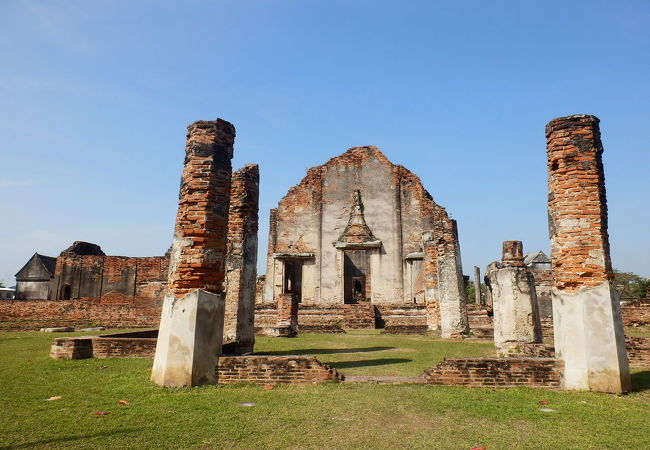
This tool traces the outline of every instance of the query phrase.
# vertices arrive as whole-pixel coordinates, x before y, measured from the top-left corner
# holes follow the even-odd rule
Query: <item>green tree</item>
[[[636,299],[645,298],[650,290],[650,280],[630,272],[621,272],[620,270],[614,269],[615,281],[616,286],[622,299]]]
[[[467,299],[468,303],[475,303],[475,286],[474,281],[470,280],[466,283],[466,287]],[[481,282],[481,298],[485,303],[486,296],[487,286]]]

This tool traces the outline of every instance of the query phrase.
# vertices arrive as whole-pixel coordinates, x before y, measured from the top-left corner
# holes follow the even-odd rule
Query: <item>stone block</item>
[[[221,351],[223,332],[224,308],[224,299],[222,294],[215,294],[197,288],[180,298],[169,295],[165,296],[151,378],[154,383],[168,387],[192,386],[216,383],[215,374],[216,357]]]

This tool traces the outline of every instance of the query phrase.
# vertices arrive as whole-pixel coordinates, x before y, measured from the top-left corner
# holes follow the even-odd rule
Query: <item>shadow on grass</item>
[[[362,360],[354,361],[332,362],[326,363],[329,365],[337,369],[374,366],[395,364],[411,362],[413,360],[401,358],[385,358],[383,359]]]
[[[126,429],[123,429],[111,431],[100,432],[92,434],[88,434],[48,439],[8,446],[0,446],[0,450],[7,449],[13,449],[28,448],[32,447],[58,443],[70,442],[99,437],[106,437],[118,434],[122,434],[141,431],[145,428],[130,428]]]
[[[632,373],[631,375],[632,391],[635,392],[650,390],[650,371],[639,371],[641,372]]]
[[[275,356],[298,355],[327,354],[350,353],[361,353],[379,351],[394,349],[394,347],[377,346],[379,347],[355,348],[331,349],[298,349],[282,351],[267,351],[258,353],[261,355]]]

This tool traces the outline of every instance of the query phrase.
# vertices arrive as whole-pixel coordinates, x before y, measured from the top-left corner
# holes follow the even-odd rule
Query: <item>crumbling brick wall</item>
[[[562,376],[563,366],[561,361],[549,358],[508,357],[510,358],[446,358],[439,364],[426,370],[424,376],[426,383],[440,385],[478,387],[530,387],[559,388]]]
[[[168,260],[167,256],[151,257],[135,257],[92,255],[80,255],[63,251],[57,258],[55,272],[51,287],[52,300],[66,300],[75,299],[105,304],[131,304],[140,306],[157,305],[161,304],[165,289],[168,267]],[[70,297],[66,299],[66,289]]]
[[[160,306],[156,305],[142,306],[137,306],[133,304],[104,304],[93,301],[79,300],[64,300],[50,301],[45,300],[41,301],[0,301],[0,325],[2,329],[17,330],[32,330],[45,327],[80,326],[104,326],[110,328],[132,328],[157,327],[160,317]]]
[[[253,356],[238,356],[230,357],[222,356],[218,358],[217,373],[218,384],[241,383],[270,384],[300,384],[333,381],[341,381],[344,377],[330,366],[320,363],[314,356],[272,356],[257,355]]]

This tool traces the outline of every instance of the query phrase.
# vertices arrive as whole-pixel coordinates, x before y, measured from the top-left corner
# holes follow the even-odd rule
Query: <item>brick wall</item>
[[[168,258],[164,256],[154,257],[135,257],[92,255],[80,255],[65,251],[57,257],[55,273],[50,286],[51,300],[62,300],[67,286],[69,287],[70,299],[78,299],[109,304],[159,305],[163,297],[166,284],[168,267]]]
[[[635,305],[631,306],[622,306],[621,310],[623,322],[625,326],[646,326],[650,325],[650,305]]]
[[[248,356],[218,357],[217,378],[219,384],[240,383],[273,384],[294,384],[315,383],[331,381],[343,381],[343,376],[329,366],[321,363],[313,356],[269,356]]]
[[[427,306],[414,304],[408,305],[401,305],[379,305],[376,307],[378,311],[380,319],[383,323],[385,333],[414,334],[423,334],[428,332],[429,328],[427,322]]]
[[[426,382],[430,384],[456,386],[485,387],[533,387],[560,388],[563,365],[561,361],[550,358],[527,358],[517,357],[515,358],[446,358],[439,364],[426,370],[424,376]]]
[[[17,330],[32,330],[44,327],[75,326],[104,326],[110,328],[157,327],[160,317],[160,306],[144,306],[140,307],[129,304],[104,304],[93,301],[74,300],[64,301],[44,301],[0,301],[0,322],[4,329]]]
[[[635,367],[650,367],[650,337],[626,337],[626,347],[630,366]]]

